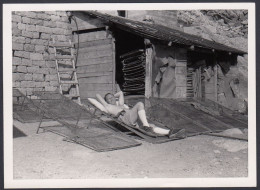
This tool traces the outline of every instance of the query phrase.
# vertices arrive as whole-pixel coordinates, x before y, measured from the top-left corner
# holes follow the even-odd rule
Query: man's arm
[[[119,98],[119,99],[118,102],[119,100],[119,105],[124,105],[124,95],[122,91],[120,91],[115,94],[113,95],[117,98]]]
[[[103,98],[100,94],[96,94],[96,97],[101,104],[105,107],[109,106],[108,105],[108,104]]]

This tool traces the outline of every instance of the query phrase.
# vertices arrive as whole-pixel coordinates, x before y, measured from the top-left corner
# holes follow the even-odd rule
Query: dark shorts
[[[128,125],[130,125],[135,126],[137,121],[136,120],[136,112],[135,114],[133,110],[125,110],[125,112],[122,116],[121,114],[118,119],[124,123]]]

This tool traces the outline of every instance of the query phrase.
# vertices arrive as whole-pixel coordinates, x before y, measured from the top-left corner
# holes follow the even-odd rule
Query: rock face
[[[184,31],[188,33],[200,36],[209,40],[217,42],[242,50],[246,52],[248,51],[248,10],[193,10],[191,11],[178,11],[178,22],[181,27],[183,27]],[[237,61],[237,65],[231,66],[230,71],[223,76],[224,77],[219,77],[218,92],[218,99],[220,103],[234,110],[238,110],[242,113],[247,113],[248,89],[248,59],[247,54],[243,56],[238,56]],[[227,98],[229,95],[233,97],[235,101],[230,101]],[[219,76],[223,75],[221,72]],[[230,91],[227,93],[226,91]]]

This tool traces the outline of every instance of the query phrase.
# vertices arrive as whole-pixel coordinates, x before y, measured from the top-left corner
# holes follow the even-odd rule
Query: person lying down
[[[124,104],[124,95],[122,91],[120,91],[115,94],[107,93],[103,98],[100,94],[96,94],[96,97],[98,100],[105,108],[108,113],[118,118],[118,120],[126,124],[136,128],[139,128],[147,132],[151,133],[155,133],[155,134],[168,136],[170,138],[177,134],[176,133],[176,129],[168,130],[170,129],[165,129],[158,127],[153,124],[148,123],[144,107],[144,105],[141,101],[137,103],[131,108]],[[138,120],[141,121],[142,125],[138,126]],[[177,132],[178,133],[183,132],[185,131],[181,130]]]

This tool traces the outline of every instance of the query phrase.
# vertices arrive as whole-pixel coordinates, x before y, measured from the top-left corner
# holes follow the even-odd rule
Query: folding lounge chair
[[[100,111],[103,116],[105,116],[131,132],[140,137],[144,140],[150,143],[156,144],[157,143],[162,143],[166,142],[181,139],[186,137],[182,136],[177,136],[178,134],[179,129],[176,129],[176,136],[172,136],[170,139],[168,136],[162,135],[155,135],[154,133],[150,133],[143,130],[142,129],[133,127],[126,124],[119,120],[118,119],[118,118],[111,115],[107,113],[95,105],[87,99],[83,99],[82,102],[85,105],[90,107],[95,110],[94,111],[93,115],[96,115],[98,110],[99,111]],[[152,121],[148,119],[148,122],[151,123],[155,124],[156,126],[164,128],[167,127],[160,123],[156,121]]]

